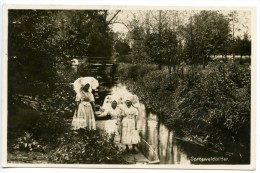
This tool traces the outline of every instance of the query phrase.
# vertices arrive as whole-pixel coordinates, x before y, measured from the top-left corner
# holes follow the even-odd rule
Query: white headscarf
[[[125,101],[131,101],[133,106],[138,109],[140,108],[140,106],[139,99],[137,95],[131,95],[133,94],[129,95],[126,95],[125,97]]]

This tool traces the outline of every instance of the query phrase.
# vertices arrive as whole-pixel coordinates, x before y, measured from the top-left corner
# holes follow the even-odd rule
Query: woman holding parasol
[[[75,130],[82,128],[86,128],[91,130],[95,130],[96,129],[95,118],[94,114],[95,110],[94,101],[94,97],[92,93],[91,94],[92,89],[96,89],[98,86],[98,82],[95,78],[91,77],[82,77],[78,79],[73,83],[75,92],[76,92],[76,109],[73,117],[72,124],[72,129]]]

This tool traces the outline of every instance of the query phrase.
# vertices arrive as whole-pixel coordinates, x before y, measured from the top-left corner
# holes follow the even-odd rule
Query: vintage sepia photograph
[[[162,8],[114,8],[110,7],[98,8],[87,7],[75,8],[38,8],[5,6],[4,15],[5,24],[4,41],[5,49],[3,62],[6,66],[6,103],[3,116],[3,128],[6,138],[2,143],[5,155],[3,160],[5,167],[48,167],[52,166],[77,167],[106,167],[183,168],[205,166],[219,170],[220,166],[254,168],[255,158],[254,138],[255,130],[252,125],[256,116],[252,113],[251,84],[254,55],[253,43],[255,38],[255,8],[180,8],[174,7]]]

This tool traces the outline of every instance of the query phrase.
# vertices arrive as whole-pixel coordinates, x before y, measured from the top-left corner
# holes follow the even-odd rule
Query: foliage
[[[44,112],[45,113],[41,116],[39,118],[32,128],[33,133],[38,139],[42,139],[43,141],[48,142],[55,144],[56,140],[60,135],[64,133],[70,129],[70,122],[75,110],[75,91],[73,90],[73,86],[67,83],[58,83],[55,87],[51,94],[52,95],[44,96],[38,101],[41,105],[41,107],[40,111]]]
[[[147,11],[140,12],[139,16],[135,14],[127,26],[128,26],[133,58],[133,63],[154,63],[167,65],[175,70],[183,62],[192,65],[198,65],[202,64],[204,68],[210,60],[210,56],[221,55],[227,59],[227,55],[233,52],[235,39],[233,38],[235,30],[239,30],[239,28],[234,29],[235,25],[234,22],[239,23],[239,20],[234,15],[224,14],[220,11],[216,11],[212,10],[208,11],[203,10],[199,11],[182,11],[184,12],[177,11],[149,10]],[[247,49],[247,54],[249,54],[250,46],[244,44],[240,50]],[[242,27],[242,25],[238,25],[237,26]],[[171,73],[170,68],[169,69],[169,73]],[[250,41],[248,36],[247,39]]]
[[[33,140],[33,135],[27,132],[25,132],[24,136],[20,137],[16,140],[16,142],[13,146],[13,150],[24,151],[29,152],[33,151],[40,152],[45,152],[45,147],[39,144],[39,142],[37,142],[34,138]]]
[[[162,121],[170,128],[174,129],[177,135],[187,138],[193,136],[195,141],[205,145],[209,145],[214,144],[214,147],[220,150],[248,153],[250,148],[250,104],[251,97],[250,70],[246,66],[242,66],[235,63],[223,64],[225,63],[211,63],[204,70],[198,71],[189,70],[184,74],[184,78],[181,78],[177,75],[173,74],[174,83],[174,90],[168,90],[168,76],[166,71],[161,70],[147,71],[138,78],[131,79],[125,78],[126,74],[132,75],[133,71],[131,67],[124,68],[126,72],[122,73],[122,79],[130,90],[138,95],[140,99],[148,108],[158,113]],[[241,146],[244,149],[233,151]],[[187,66],[186,68],[192,68]]]
[[[39,104],[42,105],[40,110],[32,110],[28,107],[21,107],[18,101],[17,103],[11,107],[8,118],[9,135],[10,139],[8,139],[10,144],[14,141],[13,137],[17,137],[18,133],[26,131],[32,134],[34,139],[38,140],[43,143],[47,145],[51,148],[55,147],[56,143],[57,143],[56,139],[62,134],[70,129],[70,122],[74,112],[75,108],[74,103],[75,95],[72,87],[64,85],[59,85],[61,86],[57,87],[53,93],[52,97],[46,97],[39,98]]]
[[[151,63],[152,61],[151,57],[148,56],[144,46],[143,47],[144,43],[144,40],[140,40],[142,39],[138,40],[135,40],[133,45],[132,48],[132,53],[131,51],[132,59],[131,57],[132,63],[136,63],[140,64],[140,63],[142,64]]]
[[[60,19],[59,24],[61,28],[61,32],[60,33],[64,40],[63,47],[63,51],[68,55],[72,57],[85,56],[110,56],[112,49],[112,37],[110,33],[110,30],[103,11],[101,10],[82,10],[80,11],[60,11],[59,16]]]
[[[144,12],[143,16],[143,20],[135,18],[131,21],[130,26],[131,30],[130,34],[132,39],[132,47],[133,61],[136,63],[151,63],[164,64],[166,63],[175,64],[177,51],[178,44],[177,43],[177,31],[180,27],[179,23],[173,19],[173,16],[178,15],[176,11],[168,12],[170,11],[165,12],[161,10],[155,11],[148,11]]]
[[[185,30],[185,38],[186,42],[185,46],[185,50],[188,60],[187,58],[188,63],[196,65],[199,64],[203,64],[205,68],[205,66],[209,60],[209,56],[212,55],[219,54],[226,55],[227,51],[226,49],[228,45],[229,41],[229,36],[230,32],[228,19],[223,15],[215,11],[201,11],[201,12],[190,17],[189,22]]]
[[[109,26],[115,19],[120,10],[114,14],[110,14],[107,10],[81,10],[77,11],[63,10],[9,10],[8,31],[8,73],[9,75],[8,80],[9,84],[8,91],[9,91],[8,96],[11,97],[16,94],[28,95],[33,97],[47,95],[51,93],[54,88],[54,82],[59,76],[59,71],[61,67],[68,68],[71,64],[71,60],[74,58],[80,58],[88,56],[111,56],[112,53],[113,39]]]
[[[235,53],[241,56],[240,63],[242,63],[242,56],[246,55],[251,56],[251,40],[250,42],[248,34],[244,34],[243,38],[237,37],[236,39],[235,37],[234,44],[234,49]]]
[[[57,116],[65,118],[71,118],[73,115],[75,108],[75,92],[72,85],[64,83],[60,84],[58,84],[49,96],[44,96],[40,101],[41,107],[41,111],[47,112],[53,114],[53,116]]]
[[[240,34],[242,30],[248,30],[248,26],[246,26],[239,16],[239,12],[235,10],[231,11],[227,14],[227,15],[230,25],[231,34],[230,39],[229,53],[232,53],[233,55],[233,60],[235,59],[235,55],[241,55],[241,52],[243,52],[243,54],[246,54],[250,52],[251,55],[251,51],[249,47],[252,47],[248,44],[245,44],[243,48],[239,46],[241,46],[241,44],[242,36],[235,36]],[[247,35],[248,37],[248,31],[244,31],[244,36]],[[240,49],[242,50],[238,50],[238,47],[242,48]],[[240,62],[241,64],[242,62],[241,63],[242,58],[242,56]]]
[[[55,14],[53,11],[35,10],[9,10],[9,14],[8,27],[9,31],[8,34],[8,54],[9,66],[8,70],[9,76],[9,80],[10,84],[8,88],[10,92],[15,93],[19,92],[20,93],[30,95],[36,95],[38,91],[38,93],[42,93],[46,92],[48,87],[52,80],[52,76],[56,73],[54,69],[55,58],[54,57],[58,55],[56,50],[58,46],[56,42],[53,42],[57,28],[55,28]],[[18,82],[11,83],[16,80]],[[28,91],[28,87],[32,89]]]
[[[115,44],[115,48],[116,52],[120,53],[118,54],[121,55],[125,55],[129,53],[130,51],[130,46],[125,42],[123,42],[119,40],[119,42],[118,40]]]
[[[121,63],[118,68],[118,73],[119,73],[121,78],[128,78],[134,80],[143,78],[148,72],[153,71],[157,69],[157,66],[152,64],[142,65],[144,64],[129,64]]]
[[[91,130],[80,129],[76,131],[71,131],[67,133],[59,139],[60,145],[50,158],[50,160],[56,163],[74,163],[83,164],[81,163],[88,164],[115,164],[124,163],[122,156],[122,152],[113,142],[113,138],[109,138],[109,137],[101,134],[101,131],[95,130],[97,131]]]
[[[45,145],[46,145],[50,146],[49,147],[45,149],[54,148],[57,142],[57,139],[60,135],[64,133],[70,129],[70,119],[69,121],[61,117],[50,112],[46,112],[44,113],[33,110],[27,107],[27,108],[16,107],[17,110],[13,111],[10,112],[8,119],[8,147],[9,147],[15,143],[17,143],[17,139],[26,132],[30,134],[32,138],[36,140]]]
[[[61,118],[56,115],[50,114],[45,114],[47,115],[42,115],[38,120],[32,127],[31,131],[36,139],[42,140],[42,141],[51,145],[55,147],[57,138],[62,134],[70,130],[70,121],[64,120],[64,118]]]

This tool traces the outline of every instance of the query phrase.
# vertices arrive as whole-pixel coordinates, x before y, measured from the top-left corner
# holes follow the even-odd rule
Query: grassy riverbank
[[[220,63],[216,62],[210,64],[204,69],[191,70],[191,68],[187,66],[184,71],[184,75],[171,74],[172,85],[170,82],[170,76],[167,69],[160,70],[154,65],[136,65],[123,63],[119,65],[119,73],[121,82],[125,84],[129,90],[138,95],[141,101],[150,109],[158,113],[161,117],[164,124],[175,131],[178,136],[186,140],[195,142],[230,155],[236,155],[247,162],[250,154],[250,128],[251,98],[250,69],[246,66],[235,63]]]

